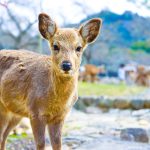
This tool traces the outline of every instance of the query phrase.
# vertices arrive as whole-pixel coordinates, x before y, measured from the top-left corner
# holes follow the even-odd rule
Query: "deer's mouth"
[[[64,71],[64,74],[69,74],[69,71]]]
[[[65,71],[61,70],[62,75],[67,76],[73,76],[73,70]]]

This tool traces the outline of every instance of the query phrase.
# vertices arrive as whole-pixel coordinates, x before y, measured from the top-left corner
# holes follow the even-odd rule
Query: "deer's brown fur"
[[[141,65],[137,67],[137,70],[135,82],[137,85],[150,87],[150,72],[149,68],[148,68],[145,66]]]
[[[91,64],[87,64],[84,66],[85,70],[84,71],[80,73],[80,78],[79,79],[83,81],[89,81],[94,82],[99,80],[99,78],[97,76],[98,74],[106,72],[105,71],[105,70],[104,66],[96,66]]]
[[[37,150],[44,150],[45,146],[45,128],[47,124],[50,136],[53,150],[61,150],[61,132],[64,120],[66,115],[73,105],[77,99],[77,88],[78,72],[81,61],[81,57],[83,52],[86,45],[94,41],[98,35],[101,24],[101,19],[93,19],[89,21],[84,24],[78,29],[66,29],[58,28],[55,22],[46,14],[43,13],[39,15],[39,30],[43,37],[49,41],[52,53],[51,56],[42,55],[27,51],[7,50],[0,52],[0,150],[5,150],[5,142],[8,135],[12,128],[14,128],[21,119],[23,117],[29,117],[31,124],[33,132]],[[68,61],[71,65],[71,69],[67,71],[62,70],[61,66],[64,61]]]

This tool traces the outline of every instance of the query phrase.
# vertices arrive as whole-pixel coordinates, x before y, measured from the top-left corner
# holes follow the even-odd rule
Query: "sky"
[[[67,22],[71,22],[74,23],[78,22],[85,17],[86,17],[86,14],[90,14],[99,12],[104,9],[106,9],[114,12],[120,14],[124,13],[123,12],[128,10],[134,12],[132,13],[137,13],[142,16],[146,16],[144,17],[150,16],[150,10],[146,9],[143,5],[143,7],[138,4],[139,1],[140,3],[140,0],[135,0],[137,1],[137,5],[133,4],[135,3],[130,2],[127,0],[43,0],[43,9],[47,12],[51,14],[53,15],[51,16],[57,16],[58,20],[61,21],[62,21],[60,16],[59,15],[60,14],[61,14],[66,17],[65,18]],[[76,4],[79,4],[87,7],[86,9],[81,7],[78,5]],[[58,15],[56,15],[57,13]]]
[[[150,10],[146,9],[145,7],[138,4],[141,0],[136,0],[137,4],[132,3],[127,0],[29,0],[23,1],[19,0],[13,0],[8,5],[8,6],[14,13],[22,18],[22,16],[26,17],[27,19],[31,21],[35,20],[40,12],[45,12],[47,13],[60,25],[71,23],[77,23],[88,15],[99,12],[105,9],[109,10],[118,14],[121,14],[126,11],[132,11],[133,13],[137,13],[142,16],[149,17],[150,17]],[[0,17],[4,17],[5,21],[7,17],[5,16],[6,12],[5,13],[6,9],[2,7],[0,7]],[[24,5],[22,6],[16,5],[16,1],[20,3],[24,3]],[[7,3],[8,0],[0,0],[1,3]],[[25,22],[19,22],[24,26],[25,26]]]
[[[150,10],[146,9],[146,8],[139,5],[136,5],[132,3],[127,0],[27,0],[29,5],[32,5],[36,7],[36,12],[38,12],[42,11],[46,12],[57,19],[60,24],[65,23],[65,22],[68,23],[68,22],[75,23],[79,22],[81,19],[85,18],[87,14],[90,14],[99,12],[104,9],[106,9],[114,12],[120,14],[122,14],[124,11],[129,10],[142,16],[150,16]],[[23,14],[28,15],[32,20],[32,16],[30,15],[29,14],[28,7],[24,8],[17,8],[17,5],[15,5],[15,1],[14,3],[9,4],[15,12],[16,11],[18,10],[19,14]],[[0,2],[5,3],[9,0],[0,0]],[[136,0],[137,4],[142,0]]]

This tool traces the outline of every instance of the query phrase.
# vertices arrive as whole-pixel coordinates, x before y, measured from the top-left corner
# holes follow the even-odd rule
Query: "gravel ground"
[[[150,133],[150,110],[137,110],[139,111],[123,110],[113,109],[108,112],[104,113],[98,109],[90,107],[87,110],[88,113],[85,113],[74,110],[72,112],[68,117],[65,124],[64,128],[63,139],[63,143],[64,147],[63,150],[85,150],[89,149],[96,150],[144,150],[150,150],[150,146],[149,143],[143,143],[132,141],[125,141],[121,140],[120,135],[121,130],[127,128],[141,128],[147,131],[149,137]],[[7,149],[10,150],[33,150],[35,149],[33,140],[30,135],[30,138],[26,138],[15,140],[11,142],[7,143]],[[46,140],[47,146],[46,150],[47,149],[51,150],[50,149],[50,145],[48,140]]]

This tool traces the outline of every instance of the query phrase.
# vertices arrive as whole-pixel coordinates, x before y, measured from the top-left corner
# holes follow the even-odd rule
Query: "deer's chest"
[[[66,89],[60,89],[56,91],[51,93],[50,94],[47,99],[46,99],[44,104],[42,104],[39,110],[40,117],[47,122],[55,122],[59,120],[63,120],[68,112],[71,108],[72,107],[72,103],[73,99],[74,91],[70,91],[70,93],[68,88],[68,92]]]
[[[65,117],[68,112],[71,108],[72,104],[71,106],[72,102],[72,96],[70,96],[70,97],[66,99],[67,98],[63,98],[59,97],[59,99],[56,97],[52,97],[47,104],[44,105],[46,106],[42,105],[45,107],[41,107],[39,110],[39,114],[42,119],[47,122],[56,122],[62,120],[64,120]]]

